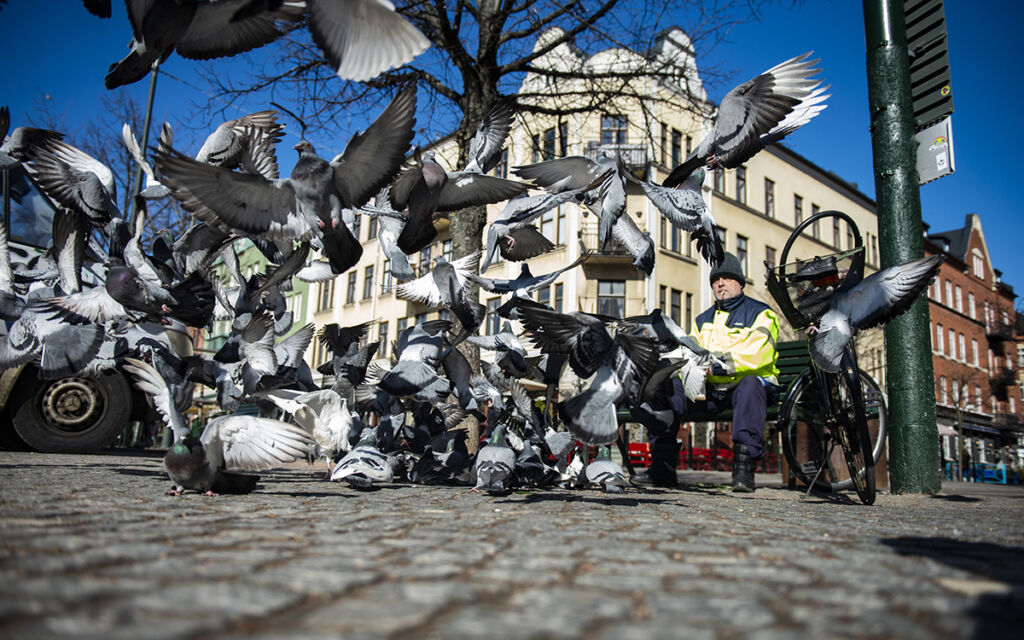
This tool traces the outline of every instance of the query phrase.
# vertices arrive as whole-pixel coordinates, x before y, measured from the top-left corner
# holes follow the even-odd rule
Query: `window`
[[[659,227],[660,229],[659,238],[660,248],[667,248],[668,236],[668,221],[664,216],[660,216],[659,221]]]
[[[396,325],[396,338],[401,336],[408,326],[408,317],[403,317],[398,319]]]
[[[319,287],[320,287],[318,298],[318,311],[329,309],[333,306],[333,300],[334,278],[320,283]]]
[[[775,182],[765,177],[765,215],[773,219],[775,217],[774,204],[774,188]]]
[[[954,329],[950,328],[948,331],[948,353],[949,357],[955,359],[956,353],[955,354],[956,346],[956,337]]]
[[[562,313],[563,311],[563,283],[556,283],[554,286],[554,308],[557,312]]]
[[[374,264],[369,266],[365,267],[364,274],[364,284],[363,299],[367,299],[373,297],[374,277]]]
[[[837,249],[841,249],[840,240],[840,219],[836,216],[833,220],[833,246]]]
[[[453,261],[453,241],[449,239],[442,242],[442,255],[446,261],[451,262]]]
[[[674,225],[670,225],[670,238],[669,249],[673,252],[680,253],[682,244],[681,241],[681,230]]]
[[[378,352],[379,356],[386,357],[388,348],[389,338],[389,321],[381,321],[378,326],[378,338],[380,342],[380,346]]]
[[[353,224],[351,229],[352,233],[356,240],[361,240],[362,214],[356,213],[353,217]]]
[[[736,191],[736,200],[744,204],[747,202],[746,193],[746,168],[741,166],[736,169],[735,181]]]
[[[803,220],[803,197],[797,194],[794,194],[794,227],[798,226]]]
[[[714,229],[722,245],[723,249],[727,251],[728,249],[726,240],[727,236],[726,229],[720,226],[715,225]]]
[[[766,245],[765,260],[768,269],[774,269],[776,266],[776,249]]]
[[[946,376],[940,376],[939,383],[940,390],[940,394],[939,402],[942,404],[948,404],[947,385]]]
[[[502,150],[498,164],[495,167],[492,172],[494,176],[502,178],[508,178],[508,148]]]
[[[682,154],[681,143],[682,135],[680,131],[674,129],[672,130],[671,153],[671,165],[673,168],[682,163]]]
[[[346,303],[352,303],[355,301],[356,289],[356,283],[357,275],[356,271],[353,271],[348,274],[348,280],[346,294]]]
[[[624,144],[627,140],[626,134],[627,122],[626,116],[605,114],[601,118],[601,144]]]
[[[854,232],[852,224],[847,223],[847,249],[850,250],[854,248],[855,244]]]
[[[945,288],[945,304],[952,308],[953,306],[952,284],[950,280],[946,279],[944,284]]]
[[[713,187],[716,192],[724,194],[725,190],[725,177],[724,172],[721,168],[716,166],[713,170]]]
[[[385,259],[383,263],[382,276],[382,293],[386,293],[390,292],[393,286],[393,278],[390,267],[390,259]]]
[[[739,261],[742,272],[745,277],[749,277],[747,264],[748,246],[748,239],[743,236],[737,235],[736,250],[736,255]]]
[[[952,393],[952,399],[955,406],[962,406],[962,398],[960,395],[960,387],[959,380],[954,379],[951,381]]]
[[[551,160],[555,159],[555,152],[556,136],[554,127],[544,130],[543,139],[543,161]]]
[[[975,249],[973,251],[972,260],[973,274],[980,279],[985,279],[984,260],[979,250]]]
[[[535,134],[531,136],[532,162],[536,163],[542,161],[541,148],[541,138],[539,134]]]
[[[500,329],[501,318],[498,313],[498,309],[501,303],[500,297],[497,297],[488,299],[486,304],[487,308],[487,312],[485,320],[485,333],[491,335],[499,333]]]
[[[941,324],[937,324],[936,335],[935,349],[938,353],[943,354],[944,352],[944,338],[943,327]]]
[[[974,293],[969,291],[968,296],[968,314],[972,319],[976,319],[976,305]]]
[[[967,362],[967,357],[965,343],[965,336],[962,332],[958,336],[958,350],[959,360],[963,362]]]
[[[962,289],[960,285],[955,285],[955,307],[958,312],[963,313],[963,302]]]
[[[872,263],[877,265],[880,261],[879,260],[879,256],[877,240],[877,236],[871,235],[870,238],[870,242],[873,259]]]
[[[659,158],[660,164],[665,165],[669,157],[668,150],[668,125],[662,121],[660,124],[660,153]]]
[[[377,238],[378,228],[378,220],[376,216],[370,216],[368,221],[368,225],[367,240],[371,240]]]
[[[820,239],[820,221],[816,221],[811,225],[812,229],[812,237],[816,239]],[[811,215],[814,216],[818,214],[820,210],[819,205],[812,203],[811,208]]]
[[[667,287],[662,284],[659,288],[659,303],[658,308],[662,310],[666,309]]]
[[[428,246],[420,251],[420,262],[418,275],[423,276],[431,270],[431,264],[432,246]]]
[[[976,409],[980,411],[982,404],[982,394],[980,385],[975,385],[975,405]]]
[[[685,152],[688,156],[690,154],[693,148],[692,144],[693,142],[692,136],[687,135],[685,139]]]
[[[551,288],[546,286],[542,287],[536,291],[537,297],[536,295],[537,302],[550,306],[550,302]]]
[[[681,322],[681,291],[673,289],[671,291],[671,310],[670,314],[673,320],[678,324]]]
[[[972,360],[975,367],[979,366],[979,355],[978,342],[976,339],[972,339]]]
[[[683,325],[684,331],[689,331],[693,324],[693,295],[690,293],[685,293],[685,325]]]
[[[562,122],[558,124],[559,138],[559,157],[564,157],[568,155],[568,123]]]
[[[625,280],[598,280],[598,302],[597,313],[621,318],[625,316]]]

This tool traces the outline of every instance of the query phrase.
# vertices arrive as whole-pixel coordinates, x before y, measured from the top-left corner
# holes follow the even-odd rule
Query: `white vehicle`
[[[37,367],[30,363],[0,372],[0,440],[6,443],[17,443],[11,432],[33,449],[46,452],[85,452],[105,448],[134,420],[149,421],[153,411],[147,400],[119,370],[108,370],[94,377],[71,377],[53,380],[40,380]],[[12,264],[25,263],[43,252],[50,243],[54,207],[21,167],[0,171],[0,196],[2,200],[2,223],[7,226]],[[170,342],[179,356],[192,355],[192,343],[183,325],[173,328],[153,324],[146,328],[155,335]],[[100,283],[100,273],[82,273],[86,285]],[[0,335],[6,336],[7,327],[0,321]]]

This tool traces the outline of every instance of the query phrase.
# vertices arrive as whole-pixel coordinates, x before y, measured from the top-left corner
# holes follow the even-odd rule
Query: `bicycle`
[[[844,350],[839,373],[827,373],[813,363],[788,387],[777,421],[784,455],[796,477],[808,487],[807,495],[815,488],[836,492],[854,488],[862,503],[868,506],[874,502],[876,494],[875,466],[884,449],[887,417],[883,392],[870,375],[858,368],[853,342]],[[783,249],[778,267],[768,266],[768,289],[783,314],[795,329],[805,331],[807,338],[816,330],[818,322],[827,309],[833,292],[856,284],[863,277],[865,253],[858,227],[848,214],[837,211],[823,211],[805,220],[794,229]],[[820,219],[836,217],[846,220],[853,232],[854,245],[849,251],[788,263],[790,250],[802,231]]]

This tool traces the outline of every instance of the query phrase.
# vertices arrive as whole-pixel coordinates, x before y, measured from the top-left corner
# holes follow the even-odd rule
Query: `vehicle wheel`
[[[58,453],[78,453],[94,451],[108,446],[127,425],[131,409],[131,389],[124,377],[117,371],[104,372],[95,377],[72,377],[55,380],[39,380],[35,367],[27,367],[22,373],[11,397],[11,416],[15,430],[25,443],[38,451]]]

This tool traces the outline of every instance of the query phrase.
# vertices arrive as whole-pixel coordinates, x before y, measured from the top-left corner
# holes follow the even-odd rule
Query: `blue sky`
[[[1024,51],[1019,31],[1024,22],[1024,2],[987,2],[982,10],[968,0],[946,0],[955,109],[953,127],[957,172],[921,188],[923,217],[935,231],[963,226],[965,214],[979,212],[994,264],[1018,292],[1024,291],[1024,261],[1018,257],[1020,238],[1015,188],[1024,182],[1013,126],[1024,98],[1017,67]],[[792,56],[811,50],[821,59],[822,78],[831,85],[829,107],[809,125],[786,140],[789,146],[815,163],[854,183],[872,198],[874,191],[868,109],[862,4],[854,0],[812,0],[795,7],[788,1],[776,2],[763,11],[760,19],[733,28],[726,41],[710,52],[698,51],[698,64],[714,64],[735,72],[733,83],[711,90],[711,98],[720,99],[732,84],[739,83]],[[106,66],[124,56],[130,35],[122,4],[115,0],[115,18],[103,21],[86,13],[79,0],[10,0],[0,11],[0,50],[5,90],[1,101],[12,109],[12,126],[24,124],[34,101],[47,94],[54,111],[64,113],[71,128],[100,109]],[[194,89],[194,63],[172,55],[158,84],[153,121],[179,122],[192,102],[204,97]],[[148,79],[128,88],[144,103]],[[235,62],[223,61],[216,64],[229,74]],[[340,151],[344,141],[335,149],[321,149],[324,157]],[[297,139],[285,138],[282,149],[288,149]],[[268,105],[251,105],[250,112]]]

